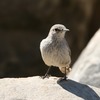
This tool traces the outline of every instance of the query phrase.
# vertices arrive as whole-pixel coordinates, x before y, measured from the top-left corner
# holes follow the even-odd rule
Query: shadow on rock
[[[88,86],[74,81],[69,79],[67,81],[63,80],[64,81],[57,81],[57,82],[61,87],[67,91],[68,91],[74,94],[75,95],[76,95],[84,99],[85,100],[100,100],[100,98],[96,92]]]

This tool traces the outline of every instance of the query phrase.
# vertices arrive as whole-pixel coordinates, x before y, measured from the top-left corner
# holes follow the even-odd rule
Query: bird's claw
[[[62,76],[59,80],[58,78],[58,82],[65,81],[67,81],[67,77],[65,75],[63,78]]]
[[[52,75],[45,74],[47,75],[41,76],[42,79],[48,78]]]

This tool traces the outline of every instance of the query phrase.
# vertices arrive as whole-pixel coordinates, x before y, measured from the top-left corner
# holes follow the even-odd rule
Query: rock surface
[[[81,84],[70,79],[69,79],[66,81],[61,81],[59,82],[57,77],[51,77],[48,79],[41,79],[40,77],[36,76],[37,77],[21,78],[10,78],[0,79],[0,100],[100,100],[100,89],[93,87],[87,85]]]
[[[82,53],[74,65],[72,70],[70,74],[69,75],[70,78],[76,81],[87,84],[92,85],[98,87],[100,87],[100,28],[91,40],[87,46],[83,51]]]

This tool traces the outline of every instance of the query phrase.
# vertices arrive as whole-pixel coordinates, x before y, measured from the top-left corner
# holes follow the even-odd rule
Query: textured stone
[[[69,78],[70,78],[76,81],[87,84],[92,85],[98,87],[100,87],[100,28],[93,37],[87,46],[83,51],[78,59],[74,65],[72,70],[70,74],[69,73]]]
[[[38,77],[21,78],[10,78],[0,79],[0,100],[100,100],[100,89],[86,85],[82,84],[79,83],[69,79],[67,81],[63,81],[59,82],[57,77],[51,77],[48,79],[41,79],[41,78],[37,76]]]

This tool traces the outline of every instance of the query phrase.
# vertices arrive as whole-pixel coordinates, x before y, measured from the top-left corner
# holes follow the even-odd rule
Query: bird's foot
[[[59,80],[58,78],[58,82],[65,81],[67,81],[67,76],[63,76],[65,77],[61,77]]]
[[[62,76],[62,80],[67,80],[67,76],[64,76],[63,78]]]
[[[48,78],[52,75],[45,74],[46,75],[40,77],[43,79]]]

